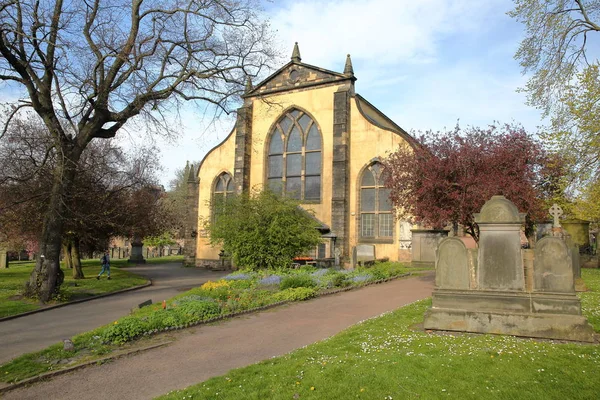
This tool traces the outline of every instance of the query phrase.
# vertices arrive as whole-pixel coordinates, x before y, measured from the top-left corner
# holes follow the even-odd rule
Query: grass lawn
[[[171,393],[160,399],[350,399],[429,399],[450,398],[473,399],[596,399],[600,390],[600,345],[551,342],[492,335],[467,334],[445,335],[424,332],[418,328],[425,311],[432,302],[427,299],[357,325],[329,339],[282,356],[247,367],[230,371],[227,375],[214,378],[184,390]],[[580,294],[584,312],[596,331],[600,331],[600,270],[586,270],[581,271],[590,292]]]
[[[139,285],[146,283],[146,279],[120,268],[127,266],[126,258],[121,260],[111,260],[111,281],[104,279],[97,281],[95,277],[101,269],[99,260],[82,260],[83,270],[86,279],[74,280],[70,270],[62,269],[65,273],[65,281],[62,286],[60,299],[56,303],[79,299],[115,291]],[[0,270],[0,317],[4,317],[38,309],[44,306],[35,300],[22,298],[21,292],[34,266],[34,262],[9,262],[9,268]],[[152,258],[147,261],[153,263],[178,262],[183,260],[183,256],[172,256],[170,257]]]

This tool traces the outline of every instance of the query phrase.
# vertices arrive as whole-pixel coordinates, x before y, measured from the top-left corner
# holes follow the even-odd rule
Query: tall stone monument
[[[2,243],[0,243],[0,269],[5,269],[9,267],[8,260],[8,256],[6,247],[3,247]]]
[[[0,269],[5,269],[9,267],[8,258],[8,249],[5,243],[5,242],[8,238],[8,237],[5,233],[1,232],[0,233]]]
[[[129,260],[128,258],[128,263],[145,264],[146,262],[143,255],[143,244],[142,239],[138,236],[134,236],[131,245],[131,254]]]
[[[538,242],[532,256],[528,253],[526,274],[520,242],[520,230],[526,214],[519,213],[515,205],[503,196],[493,196],[474,217],[480,228],[479,249],[467,249],[459,239],[449,238],[441,240],[436,257],[436,286],[433,293],[433,304],[425,315],[424,329],[503,334],[532,337],[593,342],[593,328],[581,314],[581,304],[574,290],[572,265],[570,251],[564,241],[557,237],[545,237]]]

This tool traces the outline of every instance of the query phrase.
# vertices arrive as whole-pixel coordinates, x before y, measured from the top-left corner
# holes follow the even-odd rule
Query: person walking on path
[[[105,272],[107,272],[108,280],[110,280],[111,279],[110,274],[110,261],[109,252],[107,249],[101,259],[101,262],[102,268],[100,272],[95,279],[99,280],[101,275]]]

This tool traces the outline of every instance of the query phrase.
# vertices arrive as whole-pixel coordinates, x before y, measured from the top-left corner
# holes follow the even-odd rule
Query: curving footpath
[[[124,293],[120,293],[58,308],[54,308],[9,320],[0,322],[0,364],[5,363],[13,358],[22,354],[43,349],[51,345],[80,333],[88,331],[113,321],[129,313],[131,309],[144,301],[151,299],[154,303],[163,301],[181,292],[200,285],[209,280],[215,280],[227,274],[227,272],[216,272],[193,268],[183,268],[180,263],[137,265],[126,270],[143,276],[152,280],[152,286]]]
[[[182,331],[177,340],[170,345],[114,360],[102,365],[96,365],[56,377],[50,380],[5,393],[3,399],[107,399],[111,398],[148,399],[224,374],[231,369],[241,367],[283,354],[331,336],[361,321],[430,296],[434,285],[434,276],[432,272],[424,276],[397,280],[356,290],[318,298],[309,301],[287,305],[270,310],[227,320],[218,324],[203,326]]]

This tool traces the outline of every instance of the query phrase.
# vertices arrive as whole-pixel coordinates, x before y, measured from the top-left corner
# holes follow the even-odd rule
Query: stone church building
[[[262,187],[266,187],[299,200],[302,206],[313,211],[321,226],[324,241],[311,255],[316,258],[332,258],[336,249],[345,265],[351,265],[356,246],[363,244],[374,246],[376,258],[388,258],[393,261],[410,259],[410,224],[395,219],[388,197],[388,190],[383,185],[381,159],[399,146],[412,146],[415,139],[355,91],[355,77],[350,57],[346,58],[343,74],[301,62],[300,51],[296,43],[290,62],[254,87],[248,82],[243,99],[245,104],[238,110],[236,124],[224,141],[208,152],[198,167],[190,166],[188,176],[188,225],[186,229],[186,264],[208,267],[219,262],[220,247],[211,247],[202,223],[211,218],[211,200]]]

